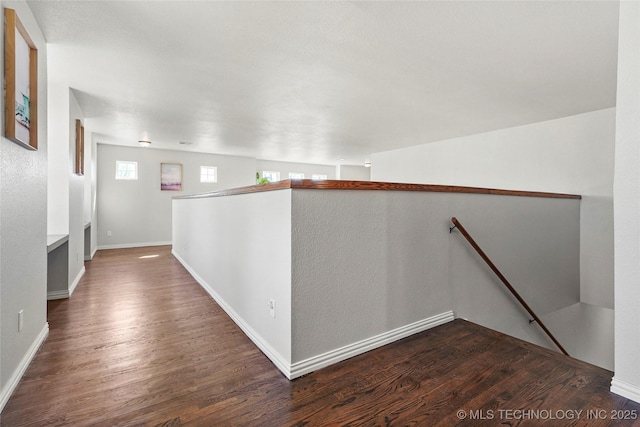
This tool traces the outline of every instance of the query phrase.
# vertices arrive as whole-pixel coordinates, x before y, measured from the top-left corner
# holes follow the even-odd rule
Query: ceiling
[[[62,1],[27,1],[48,42],[48,69],[50,81],[66,84],[73,89],[85,117],[85,126],[92,131],[99,142],[135,146],[140,139],[152,140],[152,147],[249,156],[262,159],[327,164],[362,164],[373,153],[572,115],[615,106],[617,61],[618,1],[522,1],[329,2],[97,1]]]

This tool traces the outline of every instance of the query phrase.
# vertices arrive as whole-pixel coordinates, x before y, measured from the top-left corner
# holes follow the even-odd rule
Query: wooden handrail
[[[174,196],[173,199],[189,199],[222,197],[287,189],[322,190],[348,190],[422,192],[439,193],[474,194],[505,196],[572,199],[581,200],[581,195],[499,189],[445,185],[399,183],[387,182],[332,180],[315,180],[307,179],[278,181],[262,185],[254,185],[198,194]]]
[[[526,302],[513,287],[500,271],[479,246],[462,225],[454,216],[450,219],[454,225],[450,230],[457,228],[469,243],[509,290],[520,303],[540,326],[543,330],[561,351],[565,355],[569,355],[563,347],[548,329],[541,320],[529,306]]]

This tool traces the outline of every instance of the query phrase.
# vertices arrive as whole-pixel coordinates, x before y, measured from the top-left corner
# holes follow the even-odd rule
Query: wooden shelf
[[[48,235],[47,238],[47,252],[49,253],[56,249],[68,241],[70,235],[66,234],[61,234],[59,235]]]

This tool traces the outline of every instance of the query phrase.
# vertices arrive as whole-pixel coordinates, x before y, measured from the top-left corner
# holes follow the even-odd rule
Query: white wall
[[[451,196],[447,208],[450,215],[455,216],[533,310],[540,316],[579,302],[580,296],[579,262],[580,230],[578,220],[580,213],[580,200],[520,197],[491,197],[479,195],[472,196],[456,194]],[[450,273],[456,317],[461,317],[490,328],[549,348],[557,349],[536,323],[529,324],[530,317],[459,232],[454,230],[449,243]],[[550,325],[546,325],[555,336],[555,329]],[[571,355],[580,359],[580,353]]]
[[[76,119],[84,121],[83,114],[77,101],[72,91],[67,89],[69,111],[67,119],[68,127],[67,153],[68,159],[67,165],[69,196],[68,202],[69,222],[69,289],[71,293],[77,284],[85,270],[84,265],[84,212],[85,180],[90,178],[86,175],[76,175],[75,170],[76,142]],[[89,174],[91,173],[88,169],[85,173]]]
[[[323,174],[327,175],[327,179],[335,179],[335,167],[326,165],[309,164],[260,160],[259,158],[256,162],[256,170],[262,176],[263,171],[271,171],[280,172],[280,176],[281,180],[289,179],[287,175],[291,172],[300,173],[305,173],[305,179],[311,179],[313,174]]]
[[[91,195],[89,199],[86,198],[87,191],[85,191],[85,204],[89,203],[88,212],[85,212],[89,215],[84,219],[91,222],[90,239],[90,253],[92,257],[97,250],[98,244],[98,225],[97,202],[97,142],[96,137],[92,132],[89,124],[90,120],[87,120],[87,126],[85,129],[85,146],[91,146],[90,155],[86,154],[86,161],[91,163],[88,165],[91,173],[90,181],[85,184],[90,187],[89,192]]]
[[[218,155],[137,147],[128,147],[97,144],[97,243],[99,248],[106,248],[140,246],[159,244],[171,244],[171,200],[172,196],[201,193],[255,184],[256,161],[251,158]],[[160,170],[162,162],[169,163],[183,163],[183,191],[160,191]],[[115,179],[116,160],[138,162],[139,179],[134,181],[120,180]],[[218,170],[218,183],[200,183],[200,166],[216,166]],[[107,238],[107,231],[111,231],[112,236]]]
[[[451,310],[455,315],[516,337],[548,347],[555,348],[537,326],[528,324],[529,317],[458,233],[449,234],[450,218],[455,215],[476,237],[485,242],[484,249],[497,264],[506,266],[502,271],[518,283],[516,288],[534,308],[550,310],[579,302],[579,228],[576,220],[579,216],[579,201],[538,198],[439,193],[364,191],[299,190],[293,192],[293,286],[293,357],[294,362]],[[496,223],[485,226],[491,219],[499,219]]]
[[[292,285],[292,361],[299,363],[409,325],[419,323],[453,309],[449,280],[446,224],[448,194],[372,191],[297,190],[293,192],[292,222],[292,253],[293,279]]]
[[[362,166],[344,165],[340,165],[340,179],[345,180],[370,181],[370,168]]]
[[[387,152],[377,153],[372,156],[372,180],[436,184],[442,184],[582,194],[583,198],[580,221],[581,229],[581,301],[613,309],[613,162],[615,127],[615,109],[611,108],[555,120],[411,147]]]
[[[93,258],[97,249],[97,219],[96,186],[97,182],[96,165],[96,157],[97,151],[96,142],[94,139],[91,124],[91,120],[84,118],[85,138],[85,143],[84,148],[85,152],[84,159],[85,159],[84,166],[85,171],[84,180],[83,223],[91,223],[91,227],[89,230],[89,245],[85,244],[85,260]]]
[[[640,333],[638,332],[640,299],[640,130],[639,122],[640,112],[640,3],[622,1],[620,5],[617,102],[614,204],[615,220],[615,362],[615,374],[612,384],[611,391],[640,402]]]
[[[49,145],[48,168],[48,193],[47,206],[48,234],[69,234],[69,194],[70,190],[69,181],[70,170],[69,143],[70,134],[69,129],[69,107],[70,98],[68,85],[56,79],[50,79],[48,90],[49,95],[48,100],[49,122],[48,133]]]
[[[487,252],[508,266],[505,273],[522,280],[518,290],[536,305],[553,308],[579,302],[579,200],[555,199],[487,195],[390,191],[354,191],[291,189],[221,197],[173,200],[173,251],[180,260],[281,370],[292,378],[429,327],[456,315],[526,340],[554,348],[518,304],[456,233],[449,234],[450,218],[455,215],[487,240]],[[275,321],[268,316],[267,298],[276,298],[277,313]],[[492,229],[478,229],[477,225],[498,218]],[[509,238],[516,233],[520,238],[513,241]]]
[[[1,166],[0,171],[0,205],[2,209],[0,228],[0,321],[0,409],[4,406],[38,347],[47,336],[46,307],[47,254],[46,249],[47,219],[47,49],[44,38],[27,4],[23,1],[15,2],[3,2],[3,6],[15,9],[20,19],[38,49],[38,151],[30,151],[2,137],[0,143]],[[24,329],[18,333],[18,310],[24,311]],[[4,23],[2,23],[0,34],[4,34]],[[0,36],[0,45],[4,45],[3,36]]]
[[[84,122],[84,117],[76,98],[65,79],[65,75],[60,75],[50,69],[48,91],[48,111],[50,111],[48,133],[49,147],[48,170],[48,199],[47,203],[48,217],[47,234],[68,234],[69,238],[68,242],[68,282],[65,289],[72,293],[84,272],[84,215],[85,179],[88,180],[91,173],[90,168],[86,170],[87,177],[75,174],[76,138],[76,118]],[[56,55],[55,48],[48,54]]]
[[[173,200],[173,252],[200,283],[280,369],[285,370],[291,364],[291,189],[227,197]],[[275,301],[275,319],[270,316],[267,304],[271,298]]]

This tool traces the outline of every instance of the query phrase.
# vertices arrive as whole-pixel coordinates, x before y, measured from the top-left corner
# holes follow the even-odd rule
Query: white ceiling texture
[[[73,89],[87,120],[85,124],[94,131],[99,142],[135,146],[140,139],[152,140],[152,147],[250,156],[262,159],[329,164],[363,164],[372,153],[541,121],[615,106],[617,55],[618,1],[425,1],[421,2],[189,1],[28,1],[48,43],[50,80],[64,81]]]

